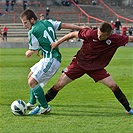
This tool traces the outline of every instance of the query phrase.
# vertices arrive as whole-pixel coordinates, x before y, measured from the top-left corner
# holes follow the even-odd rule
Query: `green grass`
[[[133,132],[133,125],[132,116],[125,114],[125,110],[115,98],[111,91],[105,86],[99,83],[95,83],[91,78],[85,75],[79,79],[67,85],[64,89],[60,91],[58,95],[54,100],[49,103],[53,110],[50,114],[46,115],[38,116],[14,116],[10,110],[10,106],[13,101],[17,99],[21,99],[27,102],[29,98],[29,88],[27,82],[27,76],[29,72],[29,68],[40,59],[35,55],[29,59],[25,58],[24,52],[25,54],[26,49],[1,49],[0,52],[0,133],[129,133]],[[124,48],[120,48],[115,55],[110,63],[110,65],[106,68],[111,75],[126,95],[133,108],[132,93],[133,95],[132,86],[132,51],[132,47],[126,47]],[[44,88],[45,92],[56,82],[61,73],[61,70],[67,66],[78,49],[79,48],[61,48],[61,52],[63,57],[62,62],[60,69],[56,75],[50,80]]]

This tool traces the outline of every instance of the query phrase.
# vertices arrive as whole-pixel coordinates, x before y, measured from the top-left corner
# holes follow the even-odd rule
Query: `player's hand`
[[[27,58],[28,58],[36,51],[27,50],[25,54]]]
[[[58,47],[58,46],[57,42],[53,42],[52,44],[51,42],[51,48],[54,49],[57,47]]]
[[[27,59],[28,58],[32,55],[28,52],[30,51],[26,51],[25,56],[26,54]]]

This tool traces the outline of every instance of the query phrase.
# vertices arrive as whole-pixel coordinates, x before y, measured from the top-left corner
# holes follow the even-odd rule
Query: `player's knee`
[[[29,81],[28,80],[28,84],[30,88],[34,88],[33,83]]]
[[[34,88],[37,84],[36,83],[31,81],[30,79],[28,82],[28,86],[29,84],[30,88]]]
[[[28,85],[31,87],[29,88],[34,88],[38,83],[34,78],[30,77],[28,80]]]
[[[60,90],[64,87],[61,82],[58,82],[55,86],[54,84],[54,88],[59,91]]]
[[[113,83],[109,85],[109,87],[114,93],[118,88],[118,87],[116,83]]]

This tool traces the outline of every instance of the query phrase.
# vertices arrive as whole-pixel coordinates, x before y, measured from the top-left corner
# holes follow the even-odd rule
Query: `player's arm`
[[[57,47],[62,43],[68,40],[73,38],[77,38],[78,36],[78,32],[71,32],[67,34],[61,38],[56,42],[53,42],[51,45],[52,50],[53,49]]]
[[[133,42],[133,36],[129,36],[128,38],[128,42]]]
[[[37,52],[37,50],[27,50],[25,54],[27,58],[28,58],[33,54]]]
[[[61,26],[62,29],[69,29],[76,30],[80,30],[86,27],[84,26],[80,26],[72,24],[66,23],[62,23]]]

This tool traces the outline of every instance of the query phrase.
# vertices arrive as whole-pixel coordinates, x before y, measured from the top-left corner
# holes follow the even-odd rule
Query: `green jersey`
[[[29,45],[29,49],[32,50],[39,50],[37,49],[41,48],[43,52],[43,57],[46,58],[55,58],[59,61],[61,62],[61,55],[59,51],[59,48],[54,48],[56,49],[52,50],[50,44],[56,41],[57,40],[56,36],[56,32],[54,31],[59,30],[60,30],[61,24],[62,23],[58,21],[48,20],[37,20],[37,22],[33,25],[31,30],[28,33]]]

